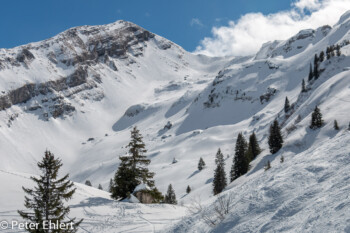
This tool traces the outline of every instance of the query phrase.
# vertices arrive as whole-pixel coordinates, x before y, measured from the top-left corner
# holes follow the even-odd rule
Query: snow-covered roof
[[[134,193],[135,193],[142,190],[151,190],[151,188],[146,184],[142,183],[135,187],[133,194]]]

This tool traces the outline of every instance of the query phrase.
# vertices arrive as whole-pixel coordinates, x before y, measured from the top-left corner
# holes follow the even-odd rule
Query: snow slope
[[[146,205],[131,203],[118,202],[111,199],[109,193],[98,189],[81,184],[75,183],[77,189],[73,199],[69,203],[71,210],[69,217],[75,217],[79,219],[83,218],[84,220],[80,226],[79,232],[153,232],[160,231],[165,227],[179,220],[186,213],[186,208],[178,206],[166,205]],[[9,222],[24,222],[17,213],[17,209],[23,209],[23,205],[24,201],[23,196],[22,185],[27,188],[36,185],[29,178],[30,174],[20,173],[12,173],[0,170],[0,179],[3,186],[3,190],[0,195],[1,200],[6,201],[1,204],[0,209],[0,218]],[[8,229],[1,229],[0,232],[26,232],[19,229],[15,223],[9,224]]]
[[[1,205],[5,220],[16,215],[15,210],[22,207],[23,197],[20,186],[29,184],[20,175],[37,174],[36,164],[47,148],[64,161],[63,173],[68,172],[79,189],[76,197],[71,204],[73,208],[72,215],[87,219],[82,226],[90,232],[143,232],[162,231],[166,224],[184,219],[168,230],[175,232],[272,232],[280,231],[299,232],[349,232],[350,215],[347,211],[347,177],[349,151],[345,146],[350,138],[347,131],[350,96],[348,78],[350,74],[350,46],[345,43],[350,37],[350,18],[345,13],[337,25],[302,31],[290,39],[265,44],[255,56],[228,58],[211,58],[186,52],[180,47],[131,23],[120,21],[109,25],[80,27],[68,30],[51,39],[8,50],[0,50],[0,86],[3,90],[0,103],[5,109],[0,112],[1,177],[5,184],[1,199],[10,201]],[[232,210],[221,223],[212,228],[204,223],[200,214],[183,217],[189,213],[183,207],[118,203],[111,201],[106,193],[80,184],[90,179],[95,188],[99,183],[106,189],[119,164],[118,156],[126,153],[130,130],[135,124],[141,129],[151,162],[150,169],[155,172],[156,186],[164,193],[169,183],[173,185],[179,203],[189,206],[195,199],[201,199],[208,212],[213,211],[216,198],[211,194],[215,152],[220,147],[226,157],[226,173],[231,167],[236,136],[241,131],[247,138],[254,130],[264,151],[253,163],[249,173],[230,184],[225,192],[235,194]],[[333,44],[340,44],[342,55],[322,62],[319,69],[324,69],[318,80],[307,84],[308,93],[300,93],[302,79],[306,80],[314,56]],[[267,146],[268,127],[275,118],[282,124],[285,142],[283,149],[276,155],[269,154]],[[311,112],[317,104],[321,108],[326,124],[322,129],[315,131],[308,129]],[[294,107],[287,117],[282,110],[286,95]],[[200,156],[205,160],[206,168],[199,172],[196,167]],[[340,132],[333,131],[332,124],[336,118],[341,128]],[[272,168],[264,173],[263,168],[267,160],[272,161]],[[187,184],[191,186],[192,192],[186,195]],[[282,154],[286,161],[280,165],[279,158]],[[5,105],[7,98],[11,100],[11,106]],[[119,217],[126,210],[126,217]],[[19,88],[28,84],[24,91]],[[121,229],[115,230],[117,224]]]

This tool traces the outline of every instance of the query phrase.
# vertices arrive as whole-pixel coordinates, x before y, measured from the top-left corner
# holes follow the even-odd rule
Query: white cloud
[[[260,13],[251,13],[244,15],[237,21],[229,21],[228,26],[212,27],[212,37],[207,37],[202,40],[194,53],[202,53],[210,56],[243,55],[255,54],[260,48],[263,43],[274,40],[282,40],[287,39],[303,29],[312,28],[316,28],[327,24],[333,26],[339,19],[343,13],[350,9],[350,0],[298,0],[292,4],[290,10],[267,15]]]
[[[193,26],[200,27],[200,28],[204,26],[204,24],[197,18],[192,18],[191,22],[190,20],[190,25]]]

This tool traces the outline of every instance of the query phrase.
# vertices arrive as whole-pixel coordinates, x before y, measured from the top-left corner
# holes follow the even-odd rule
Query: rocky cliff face
[[[69,103],[68,99],[73,95],[79,92],[96,88],[98,84],[102,82],[101,77],[92,67],[101,64],[105,65],[115,72],[119,71],[114,60],[124,60],[130,57],[135,57],[142,56],[144,50],[147,46],[146,42],[155,37],[154,34],[134,24],[123,21],[118,21],[112,24],[100,26],[85,26],[73,28],[68,30],[42,42],[34,43],[7,50],[0,50],[0,72],[6,72],[16,67],[23,70],[27,75],[34,76],[30,73],[36,68],[33,65],[36,59],[38,63],[47,62],[50,70],[53,74],[49,81],[41,82],[27,82],[19,87],[14,88],[10,88],[2,92],[0,99],[0,110],[4,110],[9,108],[13,105],[22,104],[34,99],[40,100],[35,105],[25,109],[31,111],[45,108],[48,103],[48,99],[53,100],[53,104],[50,106],[49,111],[42,111],[42,115],[46,119],[51,116],[55,118],[72,112],[76,109]],[[172,46],[169,44],[160,44],[160,49],[166,49]],[[69,73],[64,76],[57,74],[57,70],[63,70],[63,73]],[[102,93],[97,99],[104,98]],[[16,78],[21,79],[20,73]]]

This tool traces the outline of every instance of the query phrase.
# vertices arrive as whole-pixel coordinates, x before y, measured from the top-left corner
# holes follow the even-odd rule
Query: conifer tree
[[[22,187],[24,191],[28,196],[25,196],[25,206],[29,211],[18,211],[19,215],[29,223],[38,224],[34,229],[27,229],[28,232],[43,233],[56,232],[73,233],[77,231],[77,228],[82,221],[75,221],[75,218],[71,219],[67,216],[70,211],[69,205],[65,206],[64,201],[67,201],[71,199],[76,190],[73,183],[68,179],[69,175],[67,173],[63,178],[58,178],[58,173],[63,164],[59,158],[55,158],[53,154],[49,151],[46,151],[43,159],[37,165],[43,174],[38,177],[30,177],[35,182],[37,186],[33,189],[26,188]],[[50,221],[58,227],[57,231],[52,231],[47,225]]]
[[[304,78],[302,81],[302,87],[301,92],[306,92],[307,91],[306,88]]]
[[[113,180],[111,177],[109,184],[108,190],[111,194],[113,187]]]
[[[326,52],[327,61],[328,60],[332,57],[331,56],[330,47],[327,47]]]
[[[246,154],[246,158],[248,159],[248,163],[256,158],[261,152],[261,150],[256,137],[255,133],[254,132],[250,135],[249,139],[248,148]]]
[[[101,184],[99,184],[98,187],[98,189],[103,190],[103,188]]]
[[[277,120],[274,120],[273,124],[270,127],[269,132],[268,145],[269,143],[270,152],[273,154],[277,153],[282,147],[283,143],[283,138],[282,136],[280,127]]]
[[[150,161],[145,154],[148,151],[145,149],[145,145],[142,140],[142,136],[136,126],[131,130],[131,140],[127,147],[129,148],[129,154],[126,156],[120,156],[121,163],[115,175],[114,180],[112,191],[112,197],[116,199],[122,198],[126,198],[128,193],[132,193],[137,185],[144,183],[153,189],[154,185],[154,181],[153,179],[154,173],[150,172],[147,167],[150,163]]]
[[[177,203],[175,192],[171,184],[169,184],[168,188],[167,193],[164,198],[164,202],[168,204],[172,204],[176,205]]]
[[[280,158],[280,163],[283,163],[284,162],[284,158],[283,154]]]
[[[284,112],[287,113],[290,109],[290,104],[288,99],[286,96],[284,108]]]
[[[337,120],[334,120],[334,128],[335,130],[339,130],[339,128]]]
[[[265,171],[269,170],[271,168],[271,164],[269,160],[268,160],[266,164],[264,170],[265,168]]]
[[[313,113],[312,114],[310,128],[312,129],[316,129],[322,127],[323,123],[322,115],[319,108],[316,106]]]
[[[216,195],[222,192],[222,190],[226,187],[227,183],[227,181],[225,169],[225,164],[224,160],[223,155],[221,152],[220,147],[217,152],[215,161],[216,165],[216,168],[214,172],[213,187],[213,191],[214,195]]]
[[[319,60],[319,59],[317,55],[318,54],[315,54],[314,59],[314,66],[316,66],[318,64]]]
[[[85,183],[85,185],[92,187],[92,184],[90,180],[86,180]]]
[[[318,64],[319,60],[317,54],[315,54],[314,61],[314,70],[313,77],[316,79],[314,80],[318,79],[319,75]]]
[[[334,57],[335,56],[334,49],[335,51],[335,46],[333,45],[331,45],[330,48],[330,53],[331,57]]]
[[[191,191],[191,189],[189,185],[188,185],[186,189],[186,192],[188,195]]]
[[[310,67],[308,79],[309,82],[313,79],[314,75],[314,74],[311,63],[310,62]]]
[[[202,158],[201,156],[198,163],[198,170],[200,170],[201,171],[205,166],[206,165],[203,159]]]
[[[337,44],[336,49],[336,54],[337,56],[341,56],[341,53],[339,44]]]
[[[233,159],[233,163],[231,169],[230,175],[230,179],[231,183],[233,181],[242,175],[243,175],[248,172],[249,167],[249,163],[248,159],[246,155],[247,149],[247,143],[242,133],[239,133],[236,142],[235,151],[235,155]]]
[[[324,55],[325,57],[324,51],[321,51],[319,57],[319,61],[322,62],[324,61]]]

